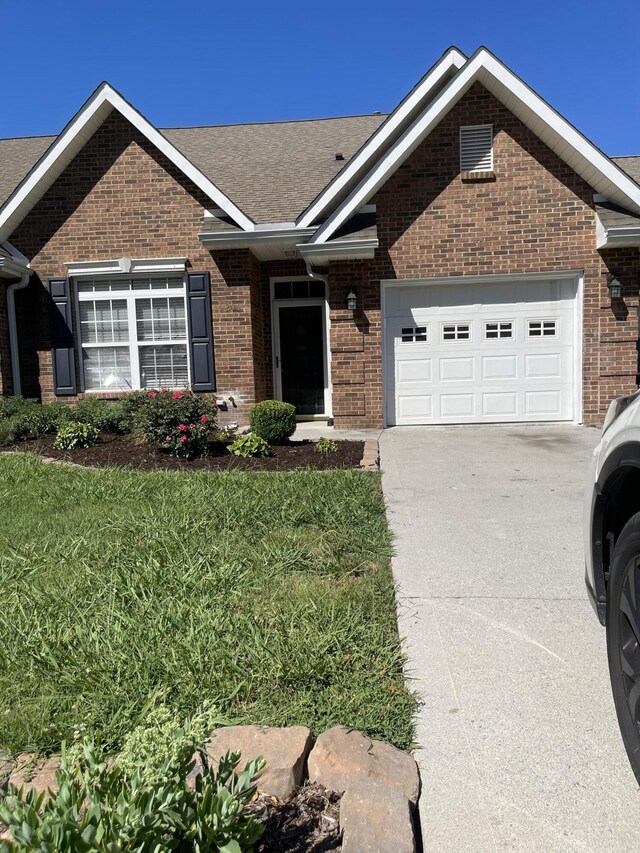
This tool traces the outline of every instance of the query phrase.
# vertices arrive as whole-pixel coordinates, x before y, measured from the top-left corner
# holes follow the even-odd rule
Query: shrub
[[[281,444],[286,442],[294,432],[296,428],[295,407],[290,404],[271,400],[258,403],[252,407],[249,414],[251,430],[270,444]]]
[[[118,403],[111,403],[100,399],[87,397],[76,404],[72,411],[73,420],[79,422],[89,424],[101,431],[112,432],[120,432],[120,422],[122,418],[122,410],[118,407]]]
[[[133,430],[141,436],[146,443],[172,447],[171,441],[179,440],[180,426],[200,424],[206,426],[209,433],[215,430],[215,417],[217,413],[215,402],[187,391],[179,392],[172,392],[164,390],[157,391],[153,390],[145,392],[146,400],[142,403],[137,401],[132,416]]]
[[[211,436],[217,432],[215,422],[204,414],[196,423],[178,424],[177,428],[171,430],[164,438],[162,446],[177,456],[192,459],[206,454],[208,450],[208,443]]]
[[[14,426],[17,441],[32,438],[38,438],[47,433],[55,431],[58,426],[68,421],[72,410],[65,403],[55,402],[48,405],[43,405],[36,401],[26,401],[10,419]]]
[[[97,428],[89,424],[75,421],[70,421],[61,425],[58,430],[54,445],[55,448],[68,450],[81,447],[88,447],[93,446],[97,442],[99,431]]]
[[[14,422],[12,418],[0,419],[0,446],[10,446],[16,442],[16,431]]]
[[[333,440],[325,437],[321,437],[316,443],[314,449],[315,453],[320,453],[327,454],[334,453],[338,451],[338,444]]]
[[[199,753],[204,772],[196,777],[194,788],[190,789],[185,780],[194,765],[192,760],[195,744],[188,740],[148,778],[143,769],[127,772],[116,762],[109,763],[94,742],[85,740],[79,760],[64,755],[57,776],[59,789],[49,797],[32,789],[27,794],[10,783],[5,798],[0,803],[0,822],[7,826],[14,843],[0,842],[0,849],[6,851],[38,850],[44,853],[102,853],[106,851],[153,851],[159,853],[181,850],[239,853],[250,850],[263,832],[262,824],[244,810],[256,791],[255,783],[264,765],[262,758],[248,763],[239,775],[235,772],[240,759],[240,753],[229,753],[221,759],[217,772],[208,767],[205,754]]]
[[[235,455],[245,458],[254,457],[267,457],[270,453],[270,445],[262,438],[253,432],[249,434],[238,436],[232,443],[228,445],[228,450]]]
[[[27,400],[19,396],[15,397],[10,396],[6,397],[0,397],[0,420],[4,420],[12,417],[17,414],[26,406],[30,405],[35,401]]]

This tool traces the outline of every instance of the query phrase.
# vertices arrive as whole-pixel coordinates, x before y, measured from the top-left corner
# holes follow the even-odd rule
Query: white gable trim
[[[403,100],[357,153],[311,203],[298,219],[297,223],[299,227],[307,227],[320,218],[339,194],[367,163],[373,160],[382,147],[415,110],[465,64],[467,57],[453,46],[446,52],[407,96]]]
[[[360,207],[365,204],[436,126],[443,117],[477,80],[519,118],[598,192],[625,208],[640,213],[640,187],[614,163],[485,48],[480,48],[364,177],[341,204],[318,230],[310,243],[324,243]]]
[[[7,239],[22,220],[102,124],[113,109],[117,110],[221,209],[244,229],[250,231],[254,229],[254,223],[220,190],[110,85],[104,82],[93,94],[73,118],[0,209],[0,242]]]

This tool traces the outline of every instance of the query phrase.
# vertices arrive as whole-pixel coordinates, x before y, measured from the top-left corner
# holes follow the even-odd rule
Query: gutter
[[[296,249],[305,260],[309,259],[320,265],[326,265],[330,260],[373,259],[375,252],[379,245],[378,238],[368,238],[366,239],[337,240],[326,243],[309,243],[296,245]]]
[[[309,238],[316,232],[317,228],[269,228],[250,232],[234,231],[204,231],[198,234],[199,241],[208,249],[235,249],[256,247],[262,244],[281,244],[294,245],[302,239]]]
[[[626,247],[640,246],[640,227],[624,227],[612,227],[608,229],[603,229],[603,232],[598,233],[598,244],[597,248],[613,248],[617,246]]]
[[[6,293],[7,307],[7,316],[11,362],[13,395],[18,397],[21,393],[21,387],[19,353],[15,304],[15,292],[25,288],[29,283],[32,271],[19,260],[10,258],[0,257],[0,276],[5,277],[18,277],[19,280],[8,285]]]

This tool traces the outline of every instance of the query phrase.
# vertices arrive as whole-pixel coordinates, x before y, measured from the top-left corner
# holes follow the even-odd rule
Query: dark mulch
[[[265,831],[261,839],[254,847],[254,853],[331,853],[342,849],[339,821],[340,794],[325,789],[319,785],[307,782],[295,791],[287,801],[283,802],[267,796],[260,796],[248,807],[265,826]]]
[[[41,455],[82,465],[101,467],[118,465],[147,470],[159,469],[220,471],[227,470],[284,471],[305,468],[321,469],[358,468],[362,458],[364,442],[339,440],[337,452],[326,454],[314,452],[314,442],[308,441],[291,442],[285,445],[272,447],[272,456],[265,458],[241,458],[229,453],[224,442],[211,442],[208,456],[189,461],[175,457],[163,450],[137,443],[129,436],[101,433],[98,444],[89,448],[78,448],[71,451],[58,450],[53,447],[54,435],[49,435],[17,444],[14,449],[33,452]]]

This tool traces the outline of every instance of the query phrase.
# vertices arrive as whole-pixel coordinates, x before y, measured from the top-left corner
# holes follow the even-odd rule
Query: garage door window
[[[485,336],[485,340],[508,339],[513,339],[513,325],[512,321],[501,321],[499,322],[487,322],[484,324]]]
[[[401,331],[401,339],[403,343],[410,343],[417,342],[428,343],[428,334],[426,326],[421,326],[419,327],[403,327]]]
[[[442,326],[442,341],[467,341],[471,340],[471,335],[470,324],[446,324]]]
[[[556,337],[557,331],[557,324],[555,320],[528,320],[528,338]]]

